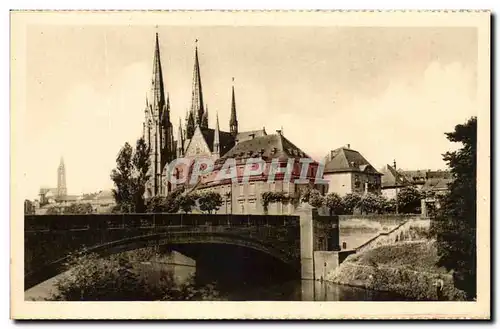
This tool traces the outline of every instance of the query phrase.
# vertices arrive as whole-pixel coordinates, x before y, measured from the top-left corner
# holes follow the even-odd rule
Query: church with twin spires
[[[228,96],[228,107],[230,111],[229,132],[222,131],[219,126],[218,116],[216,115],[214,128],[209,128],[208,110],[204,100],[197,43],[194,50],[194,63],[192,85],[191,105],[186,115],[184,124],[179,120],[175,135],[170,116],[170,105],[169,96],[164,85],[158,33],[156,33],[152,76],[150,88],[144,112],[143,137],[150,149],[150,179],[146,187],[146,197],[166,195],[174,188],[167,180],[168,163],[177,158],[191,158],[210,157],[216,164],[228,158],[235,159],[240,166],[246,159],[258,157],[267,162],[278,161],[285,166],[292,157],[295,161],[292,177],[299,177],[300,173],[299,160],[308,156],[285,137],[280,129],[274,134],[267,134],[264,128],[251,131],[240,131],[238,127],[237,108],[234,83],[231,92],[231,100]],[[275,183],[266,183],[266,173],[261,177],[252,178],[250,182],[234,185],[229,182],[215,183],[212,175],[205,176],[196,186],[201,190],[213,190],[225,196],[225,204],[219,211],[235,213],[261,213],[260,194],[265,191],[282,191],[292,195],[298,189],[293,182],[284,182],[282,177],[277,176]],[[313,162],[307,175],[313,182],[317,169],[317,163]]]

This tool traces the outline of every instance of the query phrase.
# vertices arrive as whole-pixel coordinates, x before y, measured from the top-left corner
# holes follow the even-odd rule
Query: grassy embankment
[[[436,247],[434,241],[414,241],[402,242],[390,245],[386,245],[349,256],[327,279],[336,283],[357,286],[380,291],[390,291],[412,299],[423,300],[438,300],[436,283],[441,279],[443,283],[442,294],[444,300],[464,300],[464,293],[454,287],[451,273],[442,268],[435,265],[438,259]]]

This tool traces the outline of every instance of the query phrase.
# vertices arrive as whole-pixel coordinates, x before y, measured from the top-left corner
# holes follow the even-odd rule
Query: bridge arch
[[[198,245],[208,245],[208,244],[233,246],[247,248],[270,257],[290,268],[292,272],[300,273],[300,260],[293,254],[275,247],[272,242],[264,242],[250,237],[232,234],[225,232],[163,232],[129,237],[93,246],[84,250],[83,254],[95,253],[103,257],[119,253],[129,251],[155,246],[178,246],[195,244]],[[65,264],[68,260],[68,255],[65,256],[55,261],[45,264],[25,275],[25,290],[30,288],[65,271]]]

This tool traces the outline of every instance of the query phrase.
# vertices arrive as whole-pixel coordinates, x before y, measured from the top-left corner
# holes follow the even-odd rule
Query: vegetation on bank
[[[153,249],[147,248],[102,258],[95,254],[76,254],[72,255],[66,265],[69,271],[56,282],[56,291],[46,300],[65,301],[148,301],[171,300],[220,300],[218,293],[213,285],[198,286],[190,282],[182,284],[175,284],[171,273],[162,273],[160,280],[151,281],[136,268],[137,263],[154,259],[158,256]]]
[[[437,264],[453,271],[453,279],[455,285],[466,292],[468,299],[475,299],[477,282],[476,253],[476,214],[477,202],[476,198],[477,148],[477,120],[474,116],[464,124],[457,125],[454,131],[446,134],[448,139],[453,142],[462,144],[462,148],[456,151],[445,153],[444,158],[449,167],[454,179],[449,185],[449,192],[439,200],[442,206],[437,210],[436,218],[431,222],[431,232],[436,239],[439,258]]]
[[[477,120],[474,116],[464,124],[457,125],[454,131],[446,134],[447,138],[452,142],[462,143],[462,148],[456,151],[446,153],[443,157],[450,169],[453,179],[446,194],[438,198],[440,206],[436,209],[432,219],[427,241],[418,243],[406,242],[383,246],[350,256],[328,278],[336,283],[360,286],[370,289],[395,292],[410,298],[429,300],[474,300],[476,296],[477,277],[476,260],[476,202]]]
[[[436,266],[438,256],[435,242],[430,241],[422,242],[402,242],[397,244],[383,246],[349,256],[327,279],[332,282],[381,291],[389,291],[410,299],[423,300],[462,300],[466,298],[465,293],[454,286],[452,274],[448,272],[445,268]]]

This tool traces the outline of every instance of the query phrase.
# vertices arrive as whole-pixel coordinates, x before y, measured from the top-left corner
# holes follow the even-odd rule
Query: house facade
[[[381,193],[381,180],[382,174],[375,169],[358,151],[350,148],[350,145],[330,151],[325,158],[324,179],[328,181],[328,193],[336,193],[342,196],[351,193]]]

